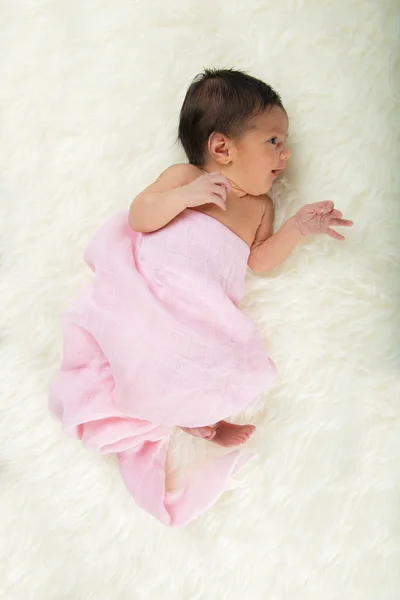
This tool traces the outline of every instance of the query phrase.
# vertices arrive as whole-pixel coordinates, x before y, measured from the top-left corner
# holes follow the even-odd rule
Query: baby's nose
[[[287,160],[290,158],[291,154],[290,150],[288,149],[286,145],[284,145],[284,147],[281,153],[281,156],[282,160]]]

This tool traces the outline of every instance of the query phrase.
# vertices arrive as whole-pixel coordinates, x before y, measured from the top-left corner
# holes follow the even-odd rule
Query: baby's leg
[[[255,430],[254,425],[238,425],[229,423],[225,421],[221,421],[214,425],[197,428],[187,428],[181,427],[182,430],[196,437],[200,437],[206,440],[211,441],[225,447],[228,447],[240,445],[246,442]]]

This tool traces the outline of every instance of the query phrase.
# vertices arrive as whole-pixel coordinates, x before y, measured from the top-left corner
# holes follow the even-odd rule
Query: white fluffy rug
[[[399,20],[397,0],[278,0],[196,0],[80,1],[10,0],[1,3],[1,242],[0,597],[5,600],[397,600],[400,587],[400,398],[399,147]],[[331,198],[355,225],[344,244],[320,237],[304,242],[281,267],[261,277],[249,276],[249,293],[244,307],[259,324],[279,370],[279,379],[250,417],[259,429],[249,445],[259,454],[212,510],[185,529],[169,530],[136,508],[120,479],[114,459],[89,453],[78,442],[65,438],[47,413],[47,388],[61,357],[60,311],[91,275],[83,260],[83,251],[92,232],[110,214],[128,206],[133,196],[170,164],[184,158],[174,142],[179,108],[190,79],[205,66],[238,67],[266,80],[280,92],[291,118],[292,159],[285,184],[275,191],[278,225],[304,203]],[[203,456],[205,445],[177,436],[175,453]]]

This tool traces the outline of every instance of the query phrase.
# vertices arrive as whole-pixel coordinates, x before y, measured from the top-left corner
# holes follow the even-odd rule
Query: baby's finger
[[[331,237],[340,241],[346,240],[345,239],[345,237],[334,230],[330,228],[329,227],[326,233]]]
[[[215,204],[225,211],[227,210],[225,201],[219,194],[215,193],[213,193],[211,198],[211,202]]]
[[[223,185],[227,190],[229,193],[231,190],[231,186],[230,182],[226,176],[219,172],[214,172],[209,174],[210,180],[211,178],[212,183],[219,185]]]
[[[211,201],[219,206],[222,210],[226,210],[226,197],[227,193],[225,188],[223,186],[219,185],[213,185],[211,188]]]
[[[343,213],[340,211],[335,209],[335,210],[332,211],[330,216],[333,217],[341,218],[343,217]]]
[[[319,213],[326,213],[331,212],[334,208],[334,202],[332,201],[324,201],[318,203],[318,209],[317,209]]]
[[[224,201],[226,201],[227,193],[228,193],[226,188],[224,185],[217,183],[212,183],[210,187],[211,192],[216,194],[220,196]]]
[[[339,218],[331,218],[330,221],[330,225],[335,226],[343,226],[350,227],[354,225],[353,221]]]

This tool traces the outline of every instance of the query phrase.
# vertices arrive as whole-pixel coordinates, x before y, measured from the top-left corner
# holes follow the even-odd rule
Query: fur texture
[[[1,272],[0,565],[0,597],[16,600],[132,600],[240,600],[396,600],[400,586],[400,562],[399,265],[399,172],[398,163],[399,83],[398,40],[400,36],[397,0],[281,0],[277,2],[211,0],[87,1],[19,0],[1,3],[1,38]],[[284,181],[273,190],[277,208],[276,227],[304,203],[330,198],[356,224],[343,244],[320,236],[305,241],[282,266],[260,277],[249,275],[249,293],[243,306],[259,325],[280,373],[277,382],[250,416],[258,428],[249,445],[259,456],[244,469],[236,484],[207,515],[182,530],[168,530],[135,506],[121,481],[114,458],[90,454],[78,442],[65,438],[47,413],[47,388],[61,357],[60,311],[91,276],[83,261],[83,251],[93,231],[109,215],[127,207],[133,197],[168,165],[185,158],[174,142],[180,105],[189,80],[205,66],[238,67],[264,79],[280,92],[291,119],[291,163]],[[211,452],[206,444],[177,433],[172,461],[183,454],[188,461]]]

